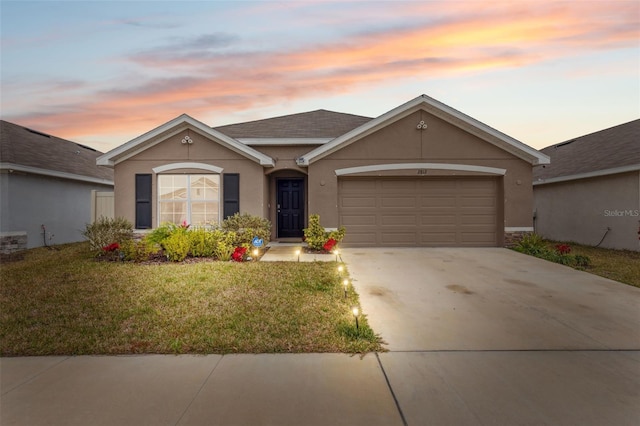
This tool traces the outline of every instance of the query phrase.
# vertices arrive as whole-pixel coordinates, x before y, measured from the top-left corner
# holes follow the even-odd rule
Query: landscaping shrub
[[[124,260],[138,262],[148,261],[154,254],[158,253],[159,249],[158,245],[149,241],[146,237],[138,241],[131,240],[123,244],[121,250],[124,257]]]
[[[585,268],[590,265],[590,261],[589,257],[581,255],[571,255],[571,246],[568,244],[556,244],[552,250],[542,237],[536,234],[530,234],[524,236],[514,250],[560,264],[578,268]]]
[[[235,232],[231,231],[228,231],[223,233],[216,246],[214,250],[214,253],[218,260],[225,261],[229,261],[234,253],[236,247],[235,243],[237,236]]]
[[[187,256],[190,250],[191,246],[189,237],[186,232],[173,232],[169,237],[164,240],[163,244],[166,256],[169,260],[179,262],[183,261]]]
[[[210,257],[214,255],[214,251],[218,241],[220,232],[216,233],[213,231],[202,228],[191,229],[187,234],[190,242],[190,254],[194,257]]]
[[[544,251],[548,251],[546,244],[543,238],[539,235],[535,233],[531,233],[526,235],[522,238],[514,249],[520,252],[531,255],[536,256],[543,253]]]
[[[346,229],[342,226],[336,230],[328,232],[325,229],[320,223],[320,217],[317,213],[309,216],[309,226],[303,230],[305,241],[310,249],[321,251],[322,250],[329,251],[342,241],[346,233]]]
[[[232,216],[230,216],[223,221],[221,225],[222,230],[227,231],[233,231],[236,235],[235,246],[241,246],[250,247],[254,237],[259,237],[264,241],[264,245],[268,244],[271,234],[271,222],[261,217],[248,214],[241,214],[237,213]]]
[[[90,249],[98,255],[104,252],[103,248],[115,243],[121,246],[133,238],[133,226],[129,221],[122,217],[114,218],[109,218],[101,217],[92,224],[87,224],[82,235],[89,240],[90,245]]]
[[[309,216],[308,227],[303,230],[305,238],[305,242],[307,243],[308,247],[314,250],[323,250],[323,247],[327,240],[325,228],[321,226],[320,221],[320,216],[317,214],[313,214]]]

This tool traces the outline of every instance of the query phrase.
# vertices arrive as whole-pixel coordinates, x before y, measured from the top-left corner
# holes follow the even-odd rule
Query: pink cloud
[[[131,54],[127,60],[146,70],[171,70],[177,77],[124,82],[110,90],[99,90],[81,100],[75,96],[49,112],[18,117],[26,124],[67,138],[82,138],[94,134],[139,134],[183,112],[197,116],[206,115],[214,111],[225,112],[279,103],[283,101],[333,93],[343,93],[414,77],[435,77],[478,73],[488,70],[518,68],[585,52],[636,46],[640,36],[637,6],[629,3],[589,2],[575,6],[569,3],[553,3],[549,6],[523,2],[505,3],[454,3],[443,10],[440,3],[401,2],[392,4],[396,13],[414,17],[408,26],[363,32],[338,41],[301,47],[292,50],[276,48],[270,51],[225,50],[239,39],[231,34],[213,33]]]

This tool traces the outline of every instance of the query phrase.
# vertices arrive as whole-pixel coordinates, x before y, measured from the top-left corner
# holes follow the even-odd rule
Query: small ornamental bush
[[[236,233],[232,231],[224,232],[222,236],[219,240],[214,250],[215,255],[218,260],[225,261],[229,261],[231,258],[236,248],[235,241],[237,237]]]
[[[539,235],[535,233],[531,233],[523,236],[523,237],[515,248],[515,250],[523,253],[531,255],[536,256],[547,250],[546,244],[543,238]]]
[[[330,251],[343,240],[347,230],[342,226],[336,230],[328,232],[320,225],[320,215],[314,214],[309,216],[309,226],[303,230],[305,241],[311,250],[323,251]]]
[[[572,250],[570,245],[565,243],[556,244],[552,250],[541,236],[534,234],[525,235],[514,250],[560,264],[582,269],[587,268],[591,263],[589,257],[581,255],[571,255]]]
[[[114,243],[120,246],[133,238],[133,226],[129,221],[122,217],[114,218],[110,218],[100,217],[98,220],[91,224],[86,225],[82,235],[89,240],[90,248],[95,254],[99,256],[106,252],[102,249]]]
[[[320,216],[317,214],[313,214],[309,216],[308,227],[303,230],[306,244],[307,243],[308,247],[314,250],[323,250],[323,247],[327,240],[326,232],[324,228],[320,223]]]
[[[168,259],[172,261],[179,262],[183,261],[187,256],[190,250],[191,246],[190,242],[189,237],[186,232],[173,232],[169,237],[165,239],[163,244],[166,255]]]
[[[258,237],[263,240],[265,245],[270,241],[271,231],[271,225],[270,221],[261,217],[248,214],[242,214],[237,213],[232,216],[230,216],[223,221],[220,228],[225,231],[231,231],[235,232],[237,238],[235,242],[236,246],[250,246],[254,237]]]
[[[194,257],[210,257],[214,255],[214,252],[217,241],[216,234],[209,230],[202,228],[191,229],[187,234],[190,242],[190,254]]]
[[[124,257],[124,260],[138,262],[143,262],[149,260],[151,257],[159,252],[159,246],[156,244],[151,242],[146,238],[136,241],[132,240],[124,244],[121,248],[122,253]]]

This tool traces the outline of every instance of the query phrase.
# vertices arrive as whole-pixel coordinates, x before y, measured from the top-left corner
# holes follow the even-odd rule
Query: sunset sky
[[[213,126],[321,109],[375,117],[424,93],[536,148],[640,118],[640,0],[572,1],[517,0],[497,2],[484,0],[440,1],[240,1],[228,2],[206,1],[0,1],[1,30],[1,118],[6,120],[107,151],[183,113]]]

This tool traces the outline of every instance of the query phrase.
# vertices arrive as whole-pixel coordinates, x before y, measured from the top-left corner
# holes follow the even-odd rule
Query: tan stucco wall
[[[536,231],[546,238],[559,241],[571,241],[588,245],[597,245],[609,227],[610,229],[600,246],[617,249],[640,250],[639,240],[640,220],[640,171],[627,173],[534,186],[534,210],[536,214]]]
[[[504,204],[498,215],[503,219],[504,227],[533,227],[532,210],[533,197],[531,185],[532,177],[532,166],[527,162],[422,110],[413,113],[380,130],[365,137],[311,164],[308,169],[309,213],[319,213],[324,227],[338,227],[338,178],[334,170],[345,168],[375,164],[410,163],[430,162],[481,166],[506,169],[506,173],[500,181],[502,185],[498,194],[503,198]],[[452,172],[428,170],[426,175],[419,174],[418,170],[404,170],[404,171],[364,173],[358,176],[403,176],[424,177],[444,175],[482,175],[476,172]],[[425,121],[429,127],[422,131],[415,128],[420,121]]]
[[[192,130],[188,129],[161,142],[118,164],[114,167],[115,173],[115,216],[123,216],[135,224],[135,174],[148,173],[154,174],[152,169],[159,166],[175,163],[186,162],[202,163],[222,168],[224,173],[240,173],[240,212],[262,216],[267,212],[267,206],[266,195],[268,190],[263,166],[219,144]],[[157,198],[156,175],[153,176],[152,223],[157,227]],[[197,169],[180,169],[165,172],[170,174],[189,173],[211,173]],[[187,135],[193,140],[193,144],[182,144],[181,140]]]

